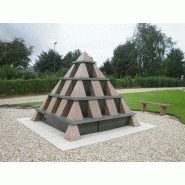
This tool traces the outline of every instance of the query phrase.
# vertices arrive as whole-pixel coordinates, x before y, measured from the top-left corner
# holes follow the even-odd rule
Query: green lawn
[[[177,117],[184,125],[185,123],[185,92],[184,92],[180,90],[165,90],[163,91],[155,91],[147,92],[133,93],[129,93],[121,94],[128,105],[131,109],[131,110],[140,111],[140,103],[139,105],[138,101],[147,101],[159,103],[165,103],[170,104],[173,106],[167,108],[167,114],[170,115]],[[160,113],[160,107],[158,106],[147,105],[146,111],[150,112]],[[42,104],[42,101],[38,101],[40,102],[23,103],[19,104],[15,104],[13,105],[26,106],[38,105]]]
[[[170,104],[173,106],[167,108],[167,114],[170,115],[174,116],[180,119],[180,120],[184,125],[185,123],[185,92],[184,92],[180,90],[165,90],[163,91],[155,91],[147,92],[133,93],[129,93],[121,94],[128,105],[131,109],[132,110],[136,110],[136,111],[140,110],[140,103],[139,105],[138,101],[147,101],[159,103],[165,103]],[[150,112],[160,113],[160,107],[158,106],[147,105],[146,110]]]
[[[37,102],[33,102],[23,103],[17,104],[13,104],[11,105],[18,106],[23,106],[24,107],[37,105],[41,105],[43,101],[39,101]]]

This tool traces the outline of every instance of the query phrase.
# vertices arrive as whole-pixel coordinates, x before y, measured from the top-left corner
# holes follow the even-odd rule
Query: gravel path
[[[116,139],[100,143],[87,146],[81,148],[63,152],[20,123],[15,119],[20,118],[31,117],[34,113],[35,109],[24,109],[4,108],[0,108],[0,161],[73,161],[71,162],[80,161],[118,161],[116,162],[125,161],[149,161],[153,162],[160,161],[172,162],[181,161],[185,158],[185,126],[179,122],[172,119],[168,116],[163,117],[153,114],[147,112],[143,113],[138,111],[136,115],[139,121],[157,126],[155,128]],[[44,100],[46,96],[35,96],[31,97],[25,97],[0,100],[0,104],[34,101],[39,101]]]
[[[4,108],[0,109],[1,113],[0,122],[0,161],[83,161],[153,161],[180,161],[185,158],[185,126],[167,117],[162,117],[148,113],[135,112],[139,121],[155,125],[158,127],[145,131],[101,143],[87,146],[81,148],[63,152],[29,129],[16,120],[18,118],[30,117],[34,114],[34,109],[16,109],[10,108],[8,109]]]

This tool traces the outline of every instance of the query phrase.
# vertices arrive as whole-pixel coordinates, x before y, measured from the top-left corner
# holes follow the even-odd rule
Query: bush
[[[30,79],[34,79],[38,77],[38,74],[37,76],[36,72],[30,70],[26,70],[20,69],[22,70],[16,70],[15,74],[14,75],[14,79],[19,79],[17,78],[21,79],[19,78],[27,80]]]
[[[112,76],[109,76],[109,79],[111,83],[114,87],[117,87],[117,81],[116,77]]]
[[[16,72],[16,68],[12,67],[14,66],[8,65],[2,65],[4,66],[0,67],[0,79],[4,79],[2,80],[6,79],[9,80],[13,78]]]
[[[15,95],[19,95],[34,94],[38,94],[47,93],[51,92],[54,87],[55,87],[59,80],[59,78],[54,78],[56,79],[39,79],[25,80],[21,79],[13,80],[0,80],[0,96]]]
[[[151,77],[153,76],[146,78],[138,76],[134,77],[136,78],[126,77],[120,79],[116,79],[116,83],[114,78],[111,82],[115,88],[121,88],[138,87],[171,87],[179,87],[183,86],[183,81],[180,81],[182,80],[176,78],[162,77],[155,77],[157,76]],[[113,80],[113,84],[112,82]]]

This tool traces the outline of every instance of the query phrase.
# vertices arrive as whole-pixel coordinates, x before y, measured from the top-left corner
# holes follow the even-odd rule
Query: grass
[[[184,92],[180,90],[166,90],[162,91],[155,91],[147,92],[133,93],[129,93],[121,94],[128,105],[131,109],[132,110],[138,111],[141,110],[138,101],[147,101],[159,103],[165,103],[170,104],[173,106],[167,108],[167,114],[173,116],[177,117],[184,125],[185,123],[185,92]],[[146,109],[149,113],[150,112],[160,113],[160,108],[159,106],[147,105]]]
[[[165,90],[163,91],[155,91],[147,92],[133,93],[129,93],[121,94],[128,105],[131,109],[132,110],[136,111],[140,111],[140,103],[139,105],[138,101],[147,101],[159,103],[165,103],[170,104],[173,106],[167,108],[167,114],[173,116],[177,117],[181,122],[181,123],[185,124],[185,92],[184,92],[180,90]],[[160,107],[158,106],[147,105],[146,109],[149,113],[150,112],[160,113]],[[38,101],[40,102],[33,102],[27,103],[15,104],[13,105],[23,106],[27,106],[38,105],[42,104],[42,101]]]
[[[43,101],[37,101],[39,102],[34,102],[22,103],[16,104],[12,104],[10,105],[16,106],[20,106],[24,107],[37,105],[41,105]]]

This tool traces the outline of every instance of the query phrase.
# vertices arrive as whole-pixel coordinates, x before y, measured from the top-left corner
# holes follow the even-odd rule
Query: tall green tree
[[[178,48],[173,49],[175,48],[173,48],[167,56],[167,69],[166,73],[167,73],[166,75],[170,77],[179,77],[180,79],[181,75],[184,75],[184,64],[183,60],[184,58],[184,53]]]
[[[115,73],[114,68],[114,67],[111,60],[109,59],[107,59],[100,68],[100,70],[108,75],[114,75],[114,71]]]
[[[70,68],[72,64],[72,62],[77,60],[78,58],[82,53],[78,48],[77,50],[73,51],[74,52],[70,51],[64,56],[63,61],[63,66],[67,68]]]
[[[9,42],[5,41],[0,41],[0,66],[6,65],[12,65],[13,67],[26,68],[29,66],[30,58],[28,57],[32,54],[34,46],[30,46],[28,47],[25,42],[24,39],[20,38],[14,38],[13,40]]]
[[[60,70],[63,66],[63,64],[62,55],[61,55],[57,52],[51,49],[50,48],[48,52],[41,51],[43,52],[38,56],[38,58],[35,63],[33,67],[35,71],[42,72],[54,72],[54,56],[55,58],[55,69],[56,71]]]
[[[137,62],[140,67],[142,75],[147,76],[152,76],[159,75],[162,64],[165,58],[165,53],[166,55],[171,48],[172,48],[175,43],[176,42],[172,42],[172,38],[167,36],[159,30],[157,26],[145,23],[140,23],[136,25],[136,30],[132,39],[132,40],[135,44],[135,48],[137,51]]]
[[[135,48],[135,43],[131,42],[132,41],[127,41],[125,44],[121,45],[120,45],[114,50],[112,59],[112,63],[114,67],[116,76],[118,78],[126,76],[134,76],[139,73],[139,69],[137,63],[137,51]]]

